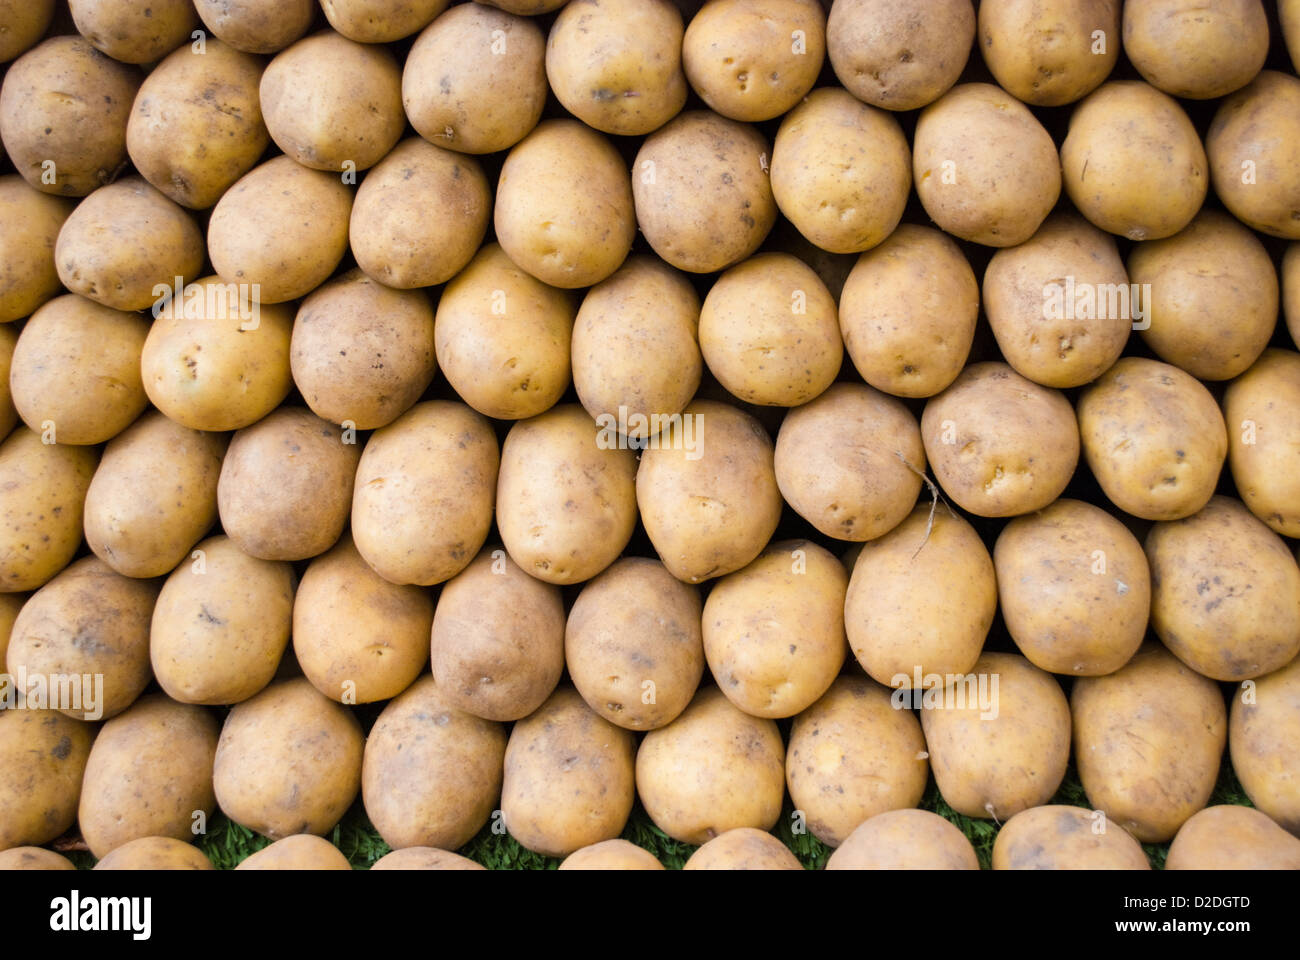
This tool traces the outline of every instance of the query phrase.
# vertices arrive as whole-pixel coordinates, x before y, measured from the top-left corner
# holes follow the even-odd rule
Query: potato
[[[8,68],[0,88],[0,140],[15,169],[31,186],[45,193],[81,197],[112,181],[127,160],[125,134],[129,112],[142,78],[139,68],[120,63],[97,51],[83,36],[54,36],[28,51]]]
[[[333,549],[313,560],[304,573],[294,600],[293,643],[296,658],[306,677],[325,695],[345,703],[367,703],[394,698],[413,683],[427,662],[434,601],[421,587],[391,584],[373,571],[358,553],[350,536],[346,535]]]
[[[10,686],[14,686],[16,695],[17,689],[12,677],[4,671],[4,665],[15,619],[28,598],[28,594],[0,593],[0,703],[6,703]]]
[[[560,863],[558,870],[665,870],[664,866],[647,850],[623,839],[613,839],[592,844],[574,851]],[[0,869],[3,869],[3,857],[0,857]]]
[[[1233,427],[1228,433],[1228,460],[1238,493],[1252,513],[1277,533],[1293,538],[1300,537],[1300,475],[1289,466],[1292,453],[1300,444],[1300,424],[1287,411],[1296,409],[1300,401],[1300,354],[1288,350],[1267,349],[1248,370],[1230,384],[1224,394],[1223,405],[1225,421]]]
[[[636,232],[631,185],[622,159],[609,140],[574,120],[558,119],[543,122],[512,149],[502,166],[495,199],[494,228],[502,249],[513,262],[544,283],[561,288],[588,287],[610,276],[626,259]]]
[[[180,297],[173,296],[160,308],[146,338],[140,358],[141,374],[148,399],[167,417],[191,429],[218,432],[237,430],[257,422],[277,407],[292,388],[290,352],[294,313],[288,306],[261,304],[250,296],[255,285],[229,282],[213,275],[186,286]]]
[[[498,419],[521,419],[537,415],[552,407],[568,388],[570,377],[570,344],[576,310],[570,295],[540,281],[514,264],[498,244],[484,245],[467,267],[444,287],[435,317],[435,343],[437,363],[456,393],[481,414]]]
[[[1182,520],[1157,523],[1148,534],[1145,547],[1152,574],[1151,628],[1175,655],[1198,673],[1216,680],[1237,682],[1280,670],[1300,653],[1300,571],[1288,545],[1235,499],[1215,495],[1201,511]]]
[[[634,161],[632,185],[637,225],[655,253],[672,266],[692,273],[711,273],[729,267],[754,254],[773,226],[777,211],[768,174],[771,152],[765,137],[754,128],[707,111],[696,110],[683,113],[643,141]]]
[[[966,64],[975,35],[976,15],[969,0],[936,0],[927,6],[925,17],[917,16],[911,4],[897,0],[834,0],[827,23],[827,50],[832,67],[841,84],[860,100],[877,107],[898,111],[918,109],[936,100],[954,85]]]
[[[169,837],[190,842],[204,829],[217,804],[212,789],[212,769],[219,729],[216,719],[203,707],[176,703],[160,693],[141,698],[128,710],[104,724],[91,749],[84,776],[78,814],[80,830],[93,855],[100,858],[129,841],[144,837]]]
[[[1189,5],[1178,0],[1126,0],[1123,15],[1123,46],[1129,60],[1151,85],[1173,96],[1190,99],[1211,99],[1224,96],[1248,84],[1263,68],[1269,46],[1268,18],[1260,0],[1229,0],[1202,8]]]
[[[1300,870],[1300,840],[1285,831],[1263,813],[1250,807],[1230,805],[1216,805],[1205,809],[1189,818],[1180,829],[1170,845],[1165,864],[1166,870]]]
[[[100,457],[97,449],[44,443],[40,435],[25,428],[18,428],[0,444],[0,592],[18,592],[36,589],[51,579],[72,560],[81,544],[84,499]]]
[[[481,0],[482,3],[522,16],[536,16],[554,11],[565,5],[569,0]]]
[[[261,560],[243,553],[228,537],[218,536],[202,541],[191,555],[192,562],[180,564],[162,586],[152,618],[150,653],[154,673],[161,687],[172,699],[185,703],[231,704],[246,700],[267,686],[275,674],[290,638],[295,580],[290,564]]]
[[[445,283],[467,265],[482,242],[490,216],[493,194],[481,167],[474,158],[442,149],[414,136],[403,141],[372,169],[358,190],[350,219],[350,246],[359,266],[377,281],[402,290]]]
[[[590,708],[612,723],[633,730],[649,730],[665,726],[683,711],[695,694],[705,666],[701,628],[702,606],[697,589],[676,579],[657,561],[636,557],[621,558],[585,585],[572,606],[566,623],[565,638],[566,663],[573,683]]]
[[[274,840],[301,833],[323,835],[339,821],[357,794],[361,782],[363,737],[358,721],[347,708],[325,697],[303,677],[277,682],[232,708],[220,733],[214,764],[214,791],[221,810],[233,821]]]
[[[703,365],[698,341],[699,297],[684,275],[649,255],[632,255],[615,273],[587,292],[575,317],[571,345],[573,383],[579,399],[592,418],[615,417],[623,409],[628,438],[647,439],[658,425],[687,406],[699,386]]]
[[[1113,238],[1071,213],[1052,214],[1029,240],[1018,246],[1000,250],[991,258],[983,279],[983,299],[989,323],[1002,355],[1018,374],[1041,385],[1061,389],[1080,386],[1097,378],[1114,364],[1126,346],[1135,313],[1151,307],[1146,297],[1134,303],[1128,275]]]
[[[1073,476],[1080,452],[1079,430],[1072,408],[1063,394],[1027,380],[1004,363],[988,362],[969,365],[946,391],[927,402],[920,422],[927,458],[941,486],[961,508],[984,517],[1006,517],[1043,509],[1059,497]],[[1017,412],[1012,420],[1004,415],[1009,409]]]
[[[913,177],[922,206],[939,227],[961,239],[995,247],[1015,246],[1030,239],[1056,204],[1061,191],[1060,164],[1053,141],[1028,108],[992,84],[972,83],[958,86],[925,109],[918,119],[912,153]]]
[[[96,557],[85,557],[73,563],[31,597],[15,619],[6,657],[7,672],[15,677],[24,669],[29,677],[44,675],[48,684],[44,698],[35,698],[29,689],[28,701],[46,699],[50,707],[78,720],[110,719],[128,708],[150,682],[149,642],[150,622],[159,587],[156,582],[122,577]],[[58,679],[67,676],[67,685]]]
[[[147,837],[134,840],[114,850],[95,865],[94,870],[208,870],[215,869],[205,854],[189,843],[169,837]]]
[[[62,290],[54,256],[55,243],[62,226],[74,208],[73,201],[43,193],[30,187],[17,175],[0,176],[0,221],[6,226],[0,238],[0,322],[5,323],[28,316]]]
[[[502,550],[485,548],[467,567],[444,585],[437,603],[431,634],[431,666],[447,704],[485,720],[515,721],[536,711],[557,686],[564,666],[564,611],[559,587],[529,577]]]
[[[563,107],[587,125],[610,135],[641,136],[660,127],[683,109],[687,94],[687,81],[682,69],[683,22],[681,13],[671,0],[599,0],[567,6],[556,17],[547,40],[545,64],[548,82]]]
[[[915,506],[926,467],[925,453],[917,420],[902,402],[861,384],[835,383],[813,401],[789,411],[781,424],[775,447],[774,464],[777,483],[784,500],[823,534],[846,541],[866,541],[884,535],[903,521]]]
[[[787,846],[769,832],[741,826],[721,834],[702,845],[685,863],[683,870],[803,870],[802,865]]]
[[[703,5],[687,27],[681,49],[682,63],[691,86],[709,108],[728,118],[744,122],[758,122],[772,119],[789,111],[814,88],[824,60],[826,41],[826,14],[817,0],[719,0]]]
[[[685,711],[669,725],[645,734],[636,755],[636,786],[641,802],[653,822],[670,837],[686,844],[701,844],[738,827],[772,830],[780,816],[784,791],[785,750],[775,721],[753,717],[740,711],[715,687],[701,688]]]
[[[451,852],[427,847],[412,847],[399,850],[394,850],[374,862],[370,870],[485,870],[486,868],[472,860]]]
[[[973,341],[979,309],[979,288],[973,271],[960,248],[952,239],[934,228],[903,223],[879,246],[861,255],[845,281],[839,302],[840,327],[846,349],[863,380],[880,391],[902,397],[928,397],[939,393],[954,381],[964,366]]]
[[[499,461],[497,441],[490,422],[462,404],[445,401],[429,401],[416,405],[392,424],[372,434],[356,468],[351,510],[351,532],[359,553],[378,574],[393,583],[429,585],[442,582],[460,573],[480,550],[492,525]]]
[[[48,849],[32,846],[21,846],[0,852],[0,871],[19,870],[77,870],[76,866],[67,858]]]
[[[1124,511],[1147,520],[1174,520],[1189,516],[1205,506],[1213,494],[1227,451],[1227,436],[1221,413],[1206,387],[1177,367],[1141,357],[1124,357],[1080,395],[1077,412],[1082,448],[1088,465],[1109,500]]]
[[[1278,7],[1278,16],[1286,47],[1293,65],[1300,72],[1300,4],[1295,0],[1279,0]]]
[[[895,708],[888,690],[863,677],[848,675],[839,677],[819,700],[795,717],[791,730],[786,761],[786,777],[793,805],[806,816],[808,830],[819,840],[833,848],[843,844],[858,825],[879,814],[892,810],[916,807],[921,802],[929,777],[928,753],[921,727],[913,711]]]
[[[1093,504],[1062,498],[1040,512],[1014,519],[1001,530],[993,552],[1001,609],[1008,632],[1026,658],[1042,670],[1062,675],[1099,676],[1119,670],[1141,646],[1147,628],[1151,594],[1151,576],[1141,544],[1122,522]]]
[[[96,731],[92,725],[54,710],[36,709],[30,706],[0,711],[0,767],[6,774],[0,781],[0,850],[49,843],[74,825],[84,771]]]
[[[508,149],[520,141],[539,123],[549,91],[545,68],[546,37],[533,21],[474,2],[450,7],[419,35],[406,58],[402,78],[402,98],[406,116],[420,136],[441,147],[469,154],[486,154]]]
[[[266,125],[272,140],[290,157],[309,168],[322,171],[342,171],[346,175],[371,168],[397,144],[405,128],[405,116],[401,109],[401,69],[391,51],[382,46],[357,42],[327,29],[300,40],[276,55],[262,75],[258,92]]]
[[[39,42],[49,27],[55,8],[55,0],[0,0],[0,22],[4,27],[0,41],[0,64],[12,60]]]
[[[236,866],[236,870],[349,870],[351,866],[345,856],[331,842],[310,834],[296,834],[276,841],[247,857]]]
[[[108,444],[85,497],[84,526],[88,545],[108,566],[125,576],[145,578],[167,575],[184,560],[192,547],[208,532],[218,518],[218,482],[228,439],[223,435],[200,432],[181,426],[152,410]]]
[[[1300,345],[1300,243],[1292,243],[1287,246],[1282,262],[1282,294],[1285,322],[1293,343]]]
[[[399,40],[417,32],[423,28],[447,7],[449,0],[323,0],[322,8],[331,26],[342,35],[356,42],[368,44],[381,44]]]
[[[1229,211],[1250,228],[1270,235],[1293,240],[1300,239],[1300,113],[1300,78],[1275,71],[1263,71],[1250,84],[1222,101],[1210,125],[1205,142],[1213,188]]]
[[[133,104],[126,130],[126,145],[132,163],[145,179],[174,202],[196,210],[213,206],[229,187],[255,166],[269,142],[258,91],[264,62],[240,49],[212,38],[206,41],[201,57],[188,45],[180,47],[148,74]]]
[[[1209,161],[1189,117],[1175,100],[1141,81],[1110,81],[1091,93],[1072,111],[1067,136],[1061,147],[1060,159],[1066,193],[1082,215],[1100,229],[1138,241],[1168,237],[1183,229],[1198,212],[1206,195]]]
[[[1234,693],[1231,707],[1228,734],[1232,769],[1254,805],[1291,833],[1300,836],[1300,781],[1296,775],[1300,758],[1300,738],[1295,733],[1300,717],[1300,662],[1300,658]]]
[[[1076,764],[1089,803],[1143,843],[1163,843],[1172,837],[1187,818],[1205,806],[1214,788],[1226,739],[1226,714],[1222,694],[1214,682],[1192,671],[1160,645],[1146,645],[1121,670],[1103,677],[1076,678],[1071,695]]]
[[[993,562],[973,526],[954,512],[922,504],[889,533],[864,544],[853,567],[845,602],[845,624],[849,643],[860,664],[875,681],[890,687],[912,688],[932,674],[965,676],[977,662],[996,609],[997,591]]]
[[[132,0],[69,0],[69,8],[77,31],[99,50],[124,63],[145,64],[156,62],[182,44],[188,43],[191,32],[199,23],[191,0],[151,0],[147,8]]]
[[[1049,805],[1027,809],[1010,818],[997,834],[992,853],[992,867],[996,870],[1150,870],[1150,864],[1139,843],[1121,827],[1108,824],[1093,811],[1069,805]]]
[[[295,319],[290,346],[290,366],[294,381],[311,410],[322,419],[363,431],[388,425],[417,402],[436,374],[433,308],[423,290],[393,290],[358,270],[352,270],[320,287],[304,300]]]
[[[524,847],[548,856],[563,857],[594,843],[615,839],[623,831],[635,800],[634,771],[636,744],[634,733],[614,725],[593,711],[571,687],[558,688],[537,710],[514,724],[505,752],[501,804],[502,817],[512,837]]]
[[[846,650],[843,615],[848,576],[835,555],[807,539],[773,542],[751,564],[722,578],[712,589],[703,609],[702,636],[706,659],[720,689],[738,708],[753,716],[776,719],[798,715],[824,694],[842,668]]]
[[[457,849],[468,843],[487,822],[500,797],[507,736],[503,725],[468,714],[452,706],[433,676],[425,675],[387,705],[373,726],[366,744],[362,777],[362,789],[366,813],[384,840],[395,848],[411,847]]]
[[[974,849],[963,833],[948,820],[927,811],[911,809],[891,811],[877,815],[859,825],[828,859],[825,870],[979,870],[979,862]]]
[[[1201,380],[1228,380],[1242,373],[1256,361],[1272,337],[1279,311],[1277,276],[1267,250],[1254,234],[1230,216],[1205,209],[1181,232],[1167,239],[1142,243],[1134,248],[1128,261],[1130,280],[1148,290],[1149,326],[1140,333],[1157,356]]]
[[[0,442],[9,435],[18,422],[19,417],[13,401],[10,380],[13,353],[19,337],[19,333],[15,325],[0,325]]]
[[[113,309],[69,293],[46,303],[26,322],[13,349],[8,383],[15,409],[30,429],[62,444],[94,445],[114,438],[136,420],[148,404],[140,373],[140,358],[150,326],[140,315]]]
[[[353,193],[335,176],[297,164],[290,156],[278,156],[252,169],[223,194],[210,216],[208,231],[208,249],[214,270],[225,282],[251,285],[250,299],[264,305],[296,299],[316,288],[332,274],[347,250],[348,227]]]
[[[254,54],[272,54],[290,45],[304,34],[310,27],[318,7],[313,0],[192,0],[197,12],[206,27],[221,40],[235,49]]]
[[[1059,106],[1075,102],[1104,82],[1115,66],[1120,49],[1120,3],[1116,0],[1054,0],[1046,5],[1034,0],[981,0],[978,16],[978,45],[985,62],[998,84],[1018,99],[1035,106]]]
[[[769,541],[779,522],[782,504],[774,473],[772,441],[760,423],[736,407],[709,400],[697,400],[687,407],[679,424],[659,434],[642,455],[636,478],[637,501],[644,529],[667,569],[677,578],[694,584],[735,571],[752,561]]]

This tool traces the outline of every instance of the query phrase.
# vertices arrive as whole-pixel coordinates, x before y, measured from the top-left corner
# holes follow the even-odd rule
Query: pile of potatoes
[[[0,0],[0,661],[0,868],[71,868],[53,848],[86,847],[102,868],[211,868],[196,842],[219,813],[273,841],[239,868],[349,868],[327,836],[357,801],[391,852],[376,869],[477,869],[459,852],[487,826],[572,869],[662,869],[654,855],[621,838],[635,805],[692,854],[687,869],[800,869],[774,830],[785,817],[832,849],[828,869],[979,868],[963,831],[919,805],[932,782],[951,811],[998,825],[993,868],[1150,868],[1142,844],[1168,845],[1169,868],[1300,868],[1300,0],[1216,0],[926,0],[740,0]],[[1226,756],[1252,806],[1209,805]],[[1089,807],[1049,803],[1074,769]]]

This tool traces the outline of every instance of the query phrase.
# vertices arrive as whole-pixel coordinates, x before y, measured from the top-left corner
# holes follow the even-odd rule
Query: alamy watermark
[[[903,673],[895,674],[891,679],[891,686],[895,688],[891,695],[891,704],[896,709],[964,709],[979,708],[982,719],[996,719],[998,715],[999,674],[922,674],[920,666],[916,666],[912,676]]]
[[[1043,317],[1048,320],[1091,320],[1120,319],[1131,320],[1133,331],[1149,330],[1151,289],[1150,283],[1130,283],[1126,284],[1077,282],[1073,276],[1065,276],[1061,282],[1053,281],[1043,286]]]
[[[703,415],[686,413],[662,414],[630,413],[627,406],[619,405],[617,414],[603,413],[594,418],[599,428],[596,437],[597,447],[602,450],[615,449],[680,449],[685,451],[687,460],[698,460],[702,457],[703,435]]]

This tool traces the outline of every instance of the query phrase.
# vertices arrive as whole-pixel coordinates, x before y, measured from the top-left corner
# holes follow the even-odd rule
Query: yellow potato
[[[114,850],[95,865],[94,870],[208,870],[215,869],[204,853],[189,843],[169,837],[147,837],[134,840]]]
[[[396,41],[415,33],[424,27],[447,7],[449,0],[322,0],[321,6],[331,26],[342,35],[357,42],[369,44],[381,44]]]
[[[55,9],[55,0],[0,0],[0,21],[5,29],[0,35],[0,64],[12,60],[39,42],[50,25]]]
[[[4,671],[4,665],[15,619],[28,598],[27,594],[0,593],[0,704],[10,695],[8,691],[13,679]]]
[[[1294,344],[1300,345],[1300,243],[1293,243],[1288,245],[1282,261],[1282,295],[1286,326]]]
[[[1278,0],[1278,15],[1286,46],[1293,66],[1300,72],[1300,3],[1295,0]]]
[[[13,399],[10,381],[13,353],[17,343],[19,334],[13,325],[0,325],[0,442],[9,435],[18,422],[19,418]]]
[[[0,710],[0,768],[9,772],[0,782],[0,850],[49,843],[74,825],[84,772],[96,730],[92,724],[71,718],[58,711],[26,708]]]
[[[481,0],[482,3],[522,16],[536,16],[551,12],[565,5],[569,0]]]
[[[0,263],[4,264],[0,277],[0,322],[5,323],[28,316],[61,291],[54,255],[55,242],[62,226],[74,208],[73,202],[65,198],[55,197],[31,188],[17,175],[0,176],[0,220],[5,228],[0,237]]]
[[[683,870],[803,870],[802,866],[795,856],[779,839],[765,831],[747,827],[740,827],[721,834],[702,845],[685,863]]]
[[[0,852],[0,871],[19,870],[77,870],[76,866],[69,859],[48,849],[32,846],[21,846]]]
[[[559,865],[558,870],[665,870],[664,866],[648,851],[626,840],[614,839],[589,845],[573,852]],[[4,865],[0,859],[0,869]]]
[[[449,851],[426,847],[413,847],[393,851],[374,862],[370,870],[485,870],[486,868],[474,861]]]
[[[1190,99],[1212,99],[1224,96],[1248,84],[1262,69],[1269,49],[1268,18],[1261,0],[1222,0],[1206,6],[1186,4],[1183,0],[1125,0],[1123,15],[1123,47],[1130,61],[1149,83],[1172,96]]]
[[[1205,806],[1215,785],[1226,740],[1226,712],[1221,691],[1214,682],[1192,671],[1160,645],[1145,646],[1121,670],[1103,677],[1076,678],[1071,695],[1075,755],[1079,776],[1091,806],[1104,812],[1113,827],[1121,827],[1143,843],[1161,843],[1170,839],[1190,816]]]
[[[296,834],[278,840],[245,858],[236,866],[236,870],[349,870],[351,866],[344,855],[326,839],[309,834]]]
[[[966,362],[973,341],[979,309],[980,290],[975,275],[959,246],[945,234],[931,227],[903,224],[881,245],[861,255],[845,280],[839,302],[840,327],[846,349],[863,380],[880,391],[901,397],[928,397],[939,393],[955,380]]]
[[[1104,816],[1080,807],[1065,805],[1045,805],[1025,810],[1012,817],[998,832],[992,852],[992,867],[996,870],[1149,870],[1151,865],[1139,843],[1120,826],[1107,823]]]
[[[1115,66],[1120,50],[1120,0],[1054,0],[1045,4],[1037,0],[981,0],[978,15],[978,45],[985,62],[1000,86],[1025,103],[1040,106],[1058,106],[1075,102],[1103,83]]]
[[[1200,811],[1185,822],[1170,845],[1165,864],[1166,870],[1300,870],[1300,840],[1285,831],[1264,814],[1250,807],[1230,805],[1217,805]]]
[[[923,810],[896,810],[880,814],[862,823],[829,858],[825,870],[979,870],[979,862],[974,849],[963,833],[954,825],[938,815]]]
[[[76,30],[98,49],[116,60],[128,63],[145,64],[156,62],[180,45],[189,42],[191,32],[199,23],[191,0],[151,0],[146,6],[135,0],[69,0],[69,7]]]
[[[197,12],[206,27],[221,40],[238,50],[254,54],[272,54],[290,45],[309,29],[316,13],[317,5],[313,0],[193,0]]]
[[[1300,836],[1300,739],[1297,735],[1297,726],[1300,722],[1300,657],[1284,667],[1234,691],[1231,705],[1228,736],[1232,769],[1254,805],[1291,833]]]
[[[171,572],[216,522],[218,481],[227,444],[225,435],[199,432],[177,424],[152,410],[108,444],[85,496],[84,527],[89,548],[115,571],[130,577],[159,577]]]
[[[1300,537],[1300,473],[1292,468],[1293,452],[1300,447],[1300,420],[1291,414],[1300,404],[1300,354],[1290,350],[1267,349],[1250,368],[1228,386],[1223,398],[1224,417],[1228,426],[1228,460],[1238,494],[1251,512],[1277,533],[1293,538]]]

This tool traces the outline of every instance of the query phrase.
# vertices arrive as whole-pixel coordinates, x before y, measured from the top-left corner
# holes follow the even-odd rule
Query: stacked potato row
[[[830,867],[977,867],[962,831],[919,806],[931,777],[951,810],[1000,824],[994,867],[1149,867],[1142,844],[1171,841],[1168,865],[1300,867],[1300,352],[1300,78],[1300,2],[1234,0],[1191,11],[1164,0],[935,0],[921,17],[903,0],[491,0],[148,0],[0,1],[0,134],[7,160],[0,182],[0,636],[11,708],[0,712],[0,866],[71,866],[46,845],[75,828],[103,867],[210,867],[194,842],[217,811],[276,842],[244,862],[250,868],[349,866],[323,838],[359,797],[398,868],[475,867],[456,853],[488,824],[569,867],[660,868],[655,856],[619,838],[637,799],[664,834],[699,848],[691,868],[799,868],[771,831],[784,814],[835,850]],[[1208,805],[1226,748],[1252,807]],[[1051,805],[1072,760],[1092,808]],[[55,676],[88,678],[77,703],[53,695]]]

